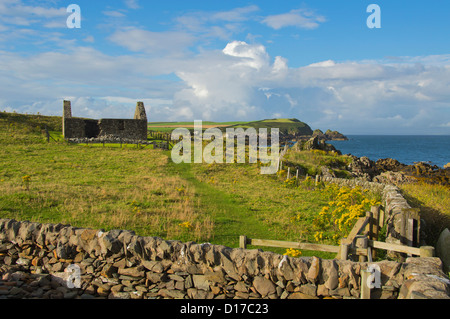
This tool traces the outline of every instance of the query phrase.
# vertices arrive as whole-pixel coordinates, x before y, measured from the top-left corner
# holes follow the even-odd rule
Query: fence
[[[260,239],[252,239],[244,235],[240,236],[240,248],[247,248],[247,245],[297,249],[335,253],[337,259],[343,260],[354,259],[358,258],[360,262],[372,262],[376,255],[375,249],[379,249],[423,257],[434,257],[434,247],[428,246],[423,246],[419,248],[406,245],[389,243],[378,241],[379,229],[384,225],[384,213],[379,206],[372,206],[371,212],[367,212],[365,217],[359,218],[351,231],[347,237],[342,239],[340,246],[283,241]]]

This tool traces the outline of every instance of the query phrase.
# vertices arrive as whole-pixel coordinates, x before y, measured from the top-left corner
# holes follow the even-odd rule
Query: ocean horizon
[[[390,158],[395,159],[404,164],[411,165],[417,162],[424,162],[439,166],[441,168],[448,163],[450,163],[450,135],[347,135],[349,140],[345,141],[328,141],[327,143],[331,144],[344,154],[351,154],[360,157],[365,156],[374,161],[379,159]]]

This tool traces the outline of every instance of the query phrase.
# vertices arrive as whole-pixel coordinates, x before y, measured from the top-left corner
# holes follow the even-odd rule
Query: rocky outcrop
[[[386,172],[388,171],[397,172],[404,168],[406,165],[401,163],[397,160],[389,158],[385,158],[387,159],[380,159],[376,161],[375,165],[377,169],[381,172]]]
[[[70,299],[74,298],[145,299],[222,299],[237,298],[241,299],[262,298],[275,299],[360,298],[361,272],[368,268],[369,264],[337,260],[326,260],[315,257],[309,258],[294,258],[260,250],[233,249],[224,246],[189,242],[168,241],[154,237],[140,237],[129,231],[116,230],[108,231],[75,228],[67,225],[42,224],[2,219],[0,225],[0,298],[41,298]],[[449,298],[449,285],[445,283],[445,278],[439,258],[409,258],[406,263],[386,261],[375,263],[381,270],[381,287],[372,291],[372,298],[386,299],[401,298]]]
[[[334,140],[348,140],[348,138],[344,135],[341,133],[340,133],[337,131],[327,130],[324,134],[320,129],[316,129],[313,133],[313,137],[316,136],[320,139],[323,140],[327,141]]]
[[[376,182],[386,184],[398,185],[408,183],[412,183],[417,182],[416,178],[407,174],[403,172],[387,171],[388,172],[383,172],[377,176],[373,177],[373,181]]]
[[[369,181],[371,181],[373,177],[379,174],[379,171],[376,166],[375,162],[371,160],[367,157],[361,157],[359,158],[353,155],[349,155],[352,159],[352,161],[347,168],[353,177],[359,178],[363,178]]]
[[[419,181],[423,181],[429,183],[433,183],[445,185],[450,185],[450,169],[441,169],[435,165],[421,162],[410,165],[406,165],[401,163],[397,160],[389,158],[384,159],[380,159],[375,162],[366,157],[358,157],[348,154],[352,159],[352,163],[347,168],[353,178],[363,178],[369,181],[395,185],[398,185],[406,183],[413,183]]]
[[[333,145],[325,143],[325,140],[321,139],[317,136],[313,136],[313,137],[304,142],[301,147],[301,150],[318,150],[329,151],[329,152],[333,151],[339,154],[341,154]]]

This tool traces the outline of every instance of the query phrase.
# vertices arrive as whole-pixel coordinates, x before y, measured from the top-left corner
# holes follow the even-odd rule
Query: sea
[[[450,163],[450,135],[356,135],[349,135],[347,141],[328,141],[328,143],[333,145],[344,154],[351,154],[360,157],[365,156],[374,161],[381,159],[390,158],[395,159],[404,164],[409,165],[419,162],[424,162],[436,165],[441,168],[448,163]]]

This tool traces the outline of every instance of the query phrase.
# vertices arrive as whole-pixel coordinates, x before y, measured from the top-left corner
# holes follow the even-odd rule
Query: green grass
[[[173,131],[176,128],[172,126],[187,126],[185,127],[192,130],[194,125],[193,121],[186,121],[184,122],[149,122],[148,124],[149,130],[159,132],[169,133]],[[223,125],[229,126],[247,123],[247,122],[238,121],[224,122],[223,122],[202,121],[202,125],[204,126],[208,126],[217,125],[222,127]]]
[[[314,238],[309,223],[330,199],[323,192],[300,187],[286,187],[283,177],[262,175],[257,164],[174,164],[170,159],[170,153],[145,147],[121,147],[109,144],[79,145],[68,144],[62,139],[60,130],[61,118],[26,116],[1,113],[0,122],[0,218],[9,218],[42,222],[70,224],[76,227],[134,230],[138,235],[185,241],[209,242],[238,248],[239,235],[245,235],[251,238],[313,242]],[[52,139],[48,144],[41,129],[46,126],[50,128]],[[312,255],[327,258],[334,258],[329,254],[304,251],[303,256]],[[291,219],[301,213],[305,218],[305,223],[293,223]],[[253,247],[283,253],[285,249]]]
[[[231,128],[243,128],[245,129],[249,128],[253,128],[257,129],[264,128],[271,129],[278,128],[281,134],[289,134],[308,135],[312,135],[313,131],[307,124],[296,119],[265,119],[267,120],[256,121],[238,124],[231,126]]]
[[[344,155],[339,155],[334,152],[328,152],[317,150],[311,151],[296,151],[288,152],[285,157],[285,162],[292,166],[296,167],[300,167],[309,175],[316,175],[321,173],[321,167],[326,167],[335,173],[336,177],[345,178],[350,177],[348,172],[346,168],[352,161],[351,157]]]
[[[417,182],[419,183],[405,184],[400,186],[402,192],[405,197],[412,207],[419,208],[420,210],[421,218],[425,221],[427,236],[427,244],[435,246],[441,232],[446,228],[450,229],[450,187],[443,185],[433,184],[429,184],[422,182]]]

